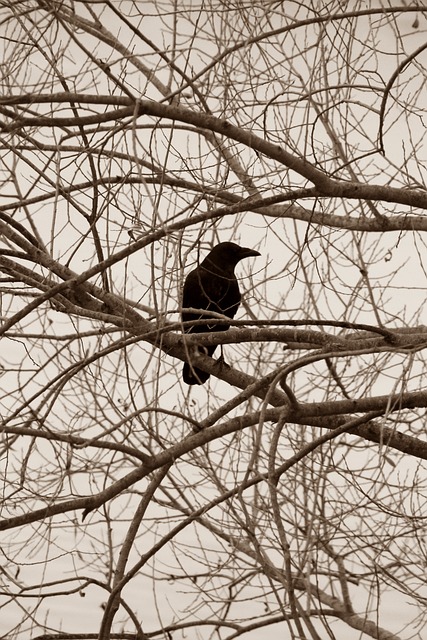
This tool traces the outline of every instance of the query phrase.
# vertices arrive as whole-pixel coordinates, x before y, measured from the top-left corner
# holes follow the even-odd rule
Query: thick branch
[[[0,104],[8,105],[51,103],[70,103],[112,105],[123,107],[108,113],[80,118],[67,117],[59,118],[48,116],[21,118],[10,112],[13,122],[9,125],[3,126],[3,130],[12,130],[25,126],[46,126],[50,127],[77,126],[146,115],[182,122],[206,129],[232,139],[272,159],[294,171],[317,187],[314,195],[373,201],[377,200],[402,204],[427,210],[427,192],[413,189],[402,189],[385,186],[342,181],[331,178],[303,158],[293,155],[280,146],[271,143],[257,136],[249,129],[242,128],[209,114],[198,112],[179,106],[171,105],[145,100],[134,103],[130,98],[121,96],[94,96],[81,94],[59,93],[51,95],[38,95],[34,94],[2,98]],[[387,229],[387,223],[384,219],[384,229]]]

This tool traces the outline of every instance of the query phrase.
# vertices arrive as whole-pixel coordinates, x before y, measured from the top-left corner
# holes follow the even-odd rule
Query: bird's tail
[[[184,363],[183,370],[183,379],[186,384],[190,385],[194,385],[196,384],[201,385],[205,383],[209,378],[210,374],[200,369],[193,367],[188,363]]]

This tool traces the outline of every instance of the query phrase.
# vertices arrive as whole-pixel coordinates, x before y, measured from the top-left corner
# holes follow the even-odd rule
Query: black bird
[[[262,255],[257,251],[239,246],[231,242],[224,242],[215,246],[197,268],[189,273],[184,284],[182,305],[183,309],[182,316],[183,323],[203,319],[209,319],[210,315],[185,311],[186,308],[194,308],[222,314],[232,319],[237,312],[241,299],[238,283],[234,271],[237,264],[243,258]],[[194,367],[188,363],[184,363],[183,372],[183,381],[189,385],[202,384],[209,378],[209,374],[202,370]],[[217,324],[213,321],[212,323],[185,327],[185,333],[196,333],[222,331],[227,330],[230,325],[226,323]],[[215,350],[215,346],[202,347],[204,353],[211,356]]]

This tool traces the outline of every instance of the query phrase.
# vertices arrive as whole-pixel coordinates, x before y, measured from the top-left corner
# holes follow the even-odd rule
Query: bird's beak
[[[260,256],[261,254],[253,249],[242,247],[240,250],[240,258],[253,257]]]

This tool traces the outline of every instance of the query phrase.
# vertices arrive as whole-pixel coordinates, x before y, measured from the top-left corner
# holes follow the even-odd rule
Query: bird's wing
[[[205,292],[206,286],[203,282],[203,274],[199,268],[197,268],[188,274],[184,283],[182,304],[183,308],[187,308],[206,309],[209,302],[207,295]],[[183,319],[195,319],[195,314],[183,312]]]
[[[184,284],[183,295],[183,308],[192,307],[223,314],[231,318],[233,318],[240,304],[240,294],[237,282],[234,276],[231,278],[222,277],[216,274],[210,272],[204,268],[199,267],[188,274]],[[198,316],[193,313],[183,312],[183,320],[191,320],[203,318],[202,313]]]

